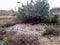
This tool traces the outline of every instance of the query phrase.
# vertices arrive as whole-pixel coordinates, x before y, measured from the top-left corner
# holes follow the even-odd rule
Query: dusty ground
[[[19,34],[20,33],[20,31],[29,32],[30,33],[31,32],[39,34],[39,42],[40,42],[40,45],[60,45],[60,42],[59,41],[60,41],[59,39],[57,40],[57,37],[54,37],[54,36],[42,36],[43,33],[44,33],[45,30],[47,30],[45,28],[47,25],[38,24],[38,25],[30,25],[30,24],[17,24],[11,27],[9,27],[7,28],[7,31],[11,31],[11,30],[14,30],[17,31],[17,34]],[[57,42],[59,42],[57,43]],[[59,44],[58,43],[59,43]]]
[[[19,32],[20,31],[26,31],[24,32],[28,31],[26,32],[30,31],[40,33],[40,36],[45,30],[46,25],[42,25],[40,24],[36,25],[24,24],[17,24],[11,27],[9,27],[8,26],[7,31],[14,30]]]

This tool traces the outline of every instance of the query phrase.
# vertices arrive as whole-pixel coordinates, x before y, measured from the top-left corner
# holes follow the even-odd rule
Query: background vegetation
[[[48,0],[38,0],[34,2],[35,1],[31,0],[29,4],[28,0],[26,5],[23,5],[22,3],[22,7],[19,7],[18,11],[19,12],[14,15],[16,15],[18,19],[23,20],[24,20],[25,23],[32,23],[36,24],[37,22],[37,24],[41,22],[46,23],[52,23],[50,22],[55,23],[57,23],[59,20],[57,15],[52,16],[54,17],[49,16],[49,5],[47,1]]]

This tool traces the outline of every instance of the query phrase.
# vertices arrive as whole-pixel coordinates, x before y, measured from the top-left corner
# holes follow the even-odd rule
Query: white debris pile
[[[24,24],[19,24],[15,25],[6,29],[9,31],[10,30],[22,31],[31,31],[38,32],[41,33],[39,32],[43,33],[45,30],[45,26],[41,25],[40,24],[36,25]]]

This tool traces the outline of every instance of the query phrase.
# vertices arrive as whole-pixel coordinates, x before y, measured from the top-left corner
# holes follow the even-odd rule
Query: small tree
[[[38,0],[34,2],[35,1],[31,0],[29,4],[27,0],[27,5],[23,5],[23,3],[21,8],[20,6],[18,10],[19,14],[16,16],[20,19],[24,19],[28,18],[32,16],[33,18],[36,17],[41,16],[42,18],[48,15],[49,13],[49,5],[46,0]],[[32,20],[33,20],[33,19],[32,18]]]
[[[41,2],[41,0],[37,0],[35,4],[33,0],[30,1],[32,2],[28,3],[28,2],[27,0],[27,5],[23,5],[22,3],[22,7],[19,7],[18,11],[21,16],[28,16],[26,17],[31,16],[43,16],[48,15],[49,9],[49,5],[46,0],[42,0]]]

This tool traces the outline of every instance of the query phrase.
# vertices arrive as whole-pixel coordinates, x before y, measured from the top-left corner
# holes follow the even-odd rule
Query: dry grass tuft
[[[46,31],[42,34],[45,35],[50,35],[59,36],[60,34],[60,28],[55,27],[51,26],[47,26],[49,27],[46,27]]]
[[[6,44],[4,45],[39,45],[39,39],[38,41],[39,37],[38,39],[38,34],[33,32],[28,32],[20,31],[20,32],[13,36],[13,35],[9,38],[8,39],[6,43],[5,41]],[[10,35],[10,34],[9,33],[9,35]]]

